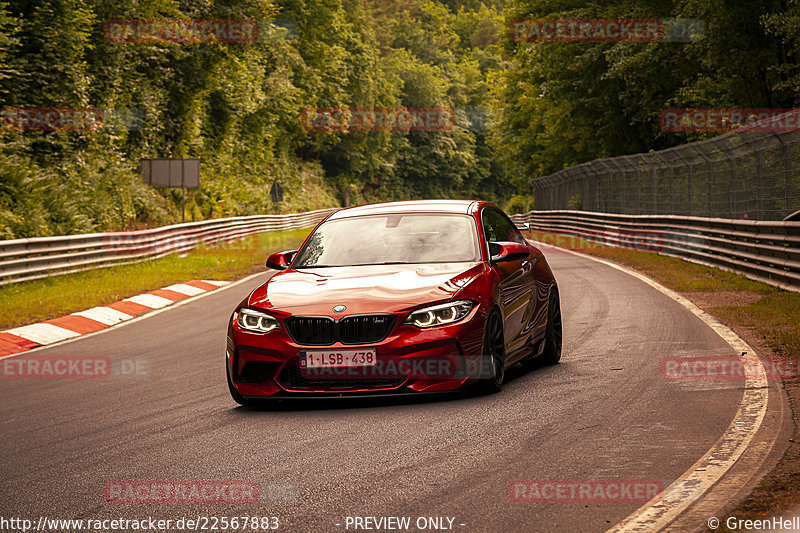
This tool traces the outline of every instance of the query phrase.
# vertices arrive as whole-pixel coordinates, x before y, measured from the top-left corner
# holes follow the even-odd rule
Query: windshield
[[[473,262],[479,260],[479,251],[475,226],[472,217],[464,215],[442,214],[390,214],[348,218],[328,221],[318,228],[299,252],[293,268],[395,264],[461,262]]]

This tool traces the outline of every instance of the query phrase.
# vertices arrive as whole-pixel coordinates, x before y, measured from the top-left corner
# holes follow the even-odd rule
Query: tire
[[[233,384],[231,379],[230,372],[227,362],[226,363],[226,370],[227,380],[229,388],[230,393],[234,401],[240,405],[245,406],[254,406],[254,401],[246,398],[237,391]]]
[[[560,300],[557,289],[554,286],[551,290],[548,302],[547,321],[544,341],[545,345],[541,358],[542,363],[549,365],[554,365],[558,363],[561,357],[563,340],[562,321],[560,306]]]
[[[483,348],[484,356],[489,356],[490,363],[488,371],[489,375],[483,378],[484,368],[483,359],[481,371],[482,376],[478,384],[478,388],[482,393],[491,394],[499,392],[502,388],[505,370],[505,346],[502,321],[499,311],[493,310],[488,316],[484,330],[484,337]]]

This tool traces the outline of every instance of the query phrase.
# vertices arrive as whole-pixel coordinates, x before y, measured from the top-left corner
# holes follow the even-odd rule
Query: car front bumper
[[[229,329],[226,356],[229,374],[233,385],[242,396],[249,398],[335,396],[357,396],[369,394],[392,395],[407,393],[429,393],[454,391],[474,383],[480,376],[485,364],[482,357],[484,317],[478,305],[466,318],[454,324],[425,329],[398,323],[383,341],[366,345],[345,345],[338,342],[328,346],[305,346],[295,343],[283,328],[266,334],[253,333],[243,330],[232,320]],[[376,350],[377,366],[322,369],[305,369],[300,367],[300,352],[319,350],[331,351],[366,349]]]

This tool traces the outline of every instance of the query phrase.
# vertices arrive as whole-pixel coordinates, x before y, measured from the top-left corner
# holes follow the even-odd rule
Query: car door
[[[528,323],[532,313],[533,265],[534,257],[491,265],[500,278],[499,297],[504,317],[504,330],[508,362],[513,362],[520,354],[516,353],[523,349],[531,333]],[[489,243],[496,242],[517,242],[528,245],[526,241],[510,219],[498,209],[489,206],[482,213],[484,236],[491,256],[494,252]]]

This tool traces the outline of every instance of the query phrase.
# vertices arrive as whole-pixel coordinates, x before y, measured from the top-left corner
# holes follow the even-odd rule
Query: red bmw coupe
[[[344,209],[329,216],[314,229],[299,250],[275,253],[266,265],[279,271],[242,301],[233,313],[229,325],[226,351],[228,384],[234,401],[246,405],[263,398],[354,396],[361,395],[444,392],[477,386],[488,392],[500,391],[506,368],[518,362],[538,361],[553,365],[561,359],[562,325],[557,283],[542,252],[526,240],[513,223],[495,204],[478,201],[433,200],[375,204]]]

